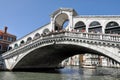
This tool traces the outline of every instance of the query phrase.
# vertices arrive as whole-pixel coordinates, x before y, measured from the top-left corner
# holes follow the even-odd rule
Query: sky
[[[76,10],[79,15],[120,15],[120,0],[0,0],[0,30],[3,30],[5,25],[6,26],[8,27],[8,32],[17,36],[17,40],[18,39],[35,30],[40,27],[45,25],[46,24],[50,22],[50,16],[52,13],[60,8],[72,8]]]

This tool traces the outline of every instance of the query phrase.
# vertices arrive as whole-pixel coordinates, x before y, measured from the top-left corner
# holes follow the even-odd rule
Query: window
[[[0,36],[0,40],[4,39],[3,38],[3,36]]]
[[[13,38],[11,37],[7,37],[7,40],[12,42],[13,40]]]
[[[40,37],[40,34],[38,33],[36,33],[34,37],[34,39],[36,39]]]
[[[50,32],[48,28],[47,28],[43,30],[43,34],[48,34]]]
[[[27,37],[27,42],[33,41],[32,40],[32,38],[30,36],[28,39]]]
[[[16,44],[15,43],[14,48],[17,48],[18,46],[18,44]]]
[[[21,46],[25,43],[23,39],[20,43]]]

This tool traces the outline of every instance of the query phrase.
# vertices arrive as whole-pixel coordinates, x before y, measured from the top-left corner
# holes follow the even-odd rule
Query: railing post
[[[84,33],[86,34],[86,38],[88,38],[88,34],[90,33]]]
[[[54,37],[53,33],[52,36],[53,37]]]
[[[83,37],[83,33],[82,34],[81,32],[80,37]]]
[[[103,35],[101,33],[100,35],[100,40],[102,40],[103,39]]]
[[[68,34],[69,33],[65,32],[65,36],[68,36]]]

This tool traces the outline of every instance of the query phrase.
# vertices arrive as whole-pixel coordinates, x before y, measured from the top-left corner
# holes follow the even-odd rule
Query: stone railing
[[[87,33],[73,32],[69,32],[65,33],[66,36],[75,37],[82,38],[91,39],[95,39],[100,40],[109,41],[120,42],[120,35],[112,34],[103,34],[91,33]]]
[[[14,55],[19,54],[31,49],[31,48],[36,47],[36,44],[38,46],[46,43],[43,42],[46,40],[51,40],[49,39],[53,40],[57,38],[74,38],[79,39],[77,38],[81,39],[79,38],[84,39],[90,40],[88,39],[97,40],[102,40],[108,42],[108,41],[112,42],[110,41],[115,42],[120,42],[120,35],[112,35],[102,34],[88,33],[74,32],[55,32],[53,33],[47,34],[42,36],[38,38],[33,40],[30,42],[18,47],[18,48],[13,49],[4,53],[5,54],[2,54],[3,57],[8,56],[12,56],[10,55],[14,56],[12,55],[16,54]]]

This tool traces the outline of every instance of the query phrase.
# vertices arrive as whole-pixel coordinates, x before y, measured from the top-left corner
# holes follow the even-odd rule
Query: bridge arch
[[[119,24],[115,21],[111,21],[107,23],[105,29],[105,33],[110,34],[120,34],[120,28]]]
[[[14,46],[14,48],[17,48],[18,46],[17,42]]]
[[[89,43],[89,45],[86,41],[82,40],[80,44],[79,41],[80,40],[70,39],[64,39],[64,40],[63,42],[61,38],[60,41],[60,42],[56,44],[56,43],[53,44],[51,40],[46,42],[51,42],[47,44],[44,44],[44,46],[38,46],[37,48],[33,48],[28,51],[19,58],[12,67],[12,69],[16,69],[29,68],[49,68],[47,67],[51,68],[55,67],[62,61],[67,58],[77,54],[82,54],[86,53],[97,54],[103,55],[115,60],[116,62],[118,58],[114,58],[115,56],[119,57],[116,55],[115,55],[109,51],[105,49],[100,47],[101,46],[92,46],[97,44],[96,43],[94,44]],[[54,40],[52,40],[57,42],[58,39]]]
[[[14,49],[14,47],[10,46],[9,45],[7,51]]]
[[[46,28],[43,30],[43,34],[47,34],[51,32],[50,31],[48,28]]]
[[[32,40],[32,38],[30,37],[27,38],[27,43],[31,42]]]
[[[82,21],[78,21],[75,25],[74,29],[77,30],[79,30],[81,32],[85,32],[86,28],[86,26],[84,22]]]
[[[59,31],[60,30],[61,30],[66,27],[62,26],[64,25],[64,23],[68,21],[68,25],[69,23],[69,18],[67,14],[66,13],[62,13],[58,15],[55,17],[55,28],[54,29]]]
[[[25,44],[25,41],[23,39],[20,43],[20,47],[21,46]]]
[[[88,30],[88,32],[92,32],[97,33],[97,32],[102,33],[102,28],[101,24],[97,21],[94,21],[90,23]]]
[[[40,37],[40,34],[38,33],[36,33],[34,37],[34,39],[36,39]]]

